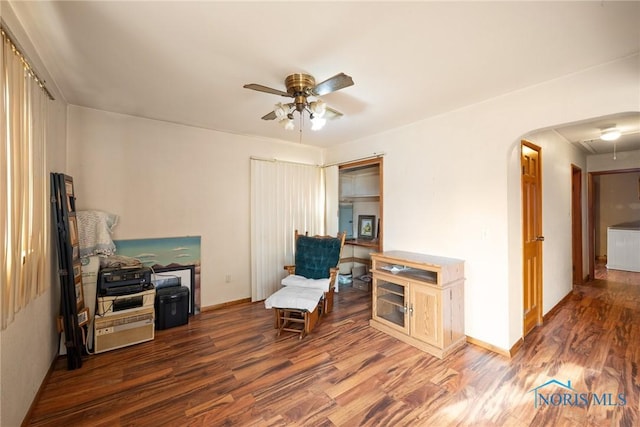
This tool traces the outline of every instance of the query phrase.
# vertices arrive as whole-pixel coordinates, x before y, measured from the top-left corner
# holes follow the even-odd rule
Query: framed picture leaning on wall
[[[375,215],[358,215],[358,239],[373,239],[375,235]]]

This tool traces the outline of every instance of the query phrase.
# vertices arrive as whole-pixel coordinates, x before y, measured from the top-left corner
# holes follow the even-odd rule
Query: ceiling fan
[[[323,127],[327,118],[336,118],[342,116],[340,112],[327,106],[320,98],[309,101],[309,97],[318,97],[353,85],[354,83],[351,77],[342,72],[316,85],[313,75],[297,73],[286,77],[285,82],[286,92],[258,84],[247,84],[242,87],[266,93],[278,95],[289,98],[293,98],[293,102],[276,104],[275,109],[261,118],[265,120],[272,120],[277,119],[286,129],[290,130],[294,129],[293,114],[297,110],[302,118],[305,111],[309,113],[312,125],[311,130],[317,130]]]

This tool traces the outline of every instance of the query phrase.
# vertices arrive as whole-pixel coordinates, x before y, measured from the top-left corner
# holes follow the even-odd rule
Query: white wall
[[[587,172],[601,172],[636,169],[640,168],[640,150],[624,152],[617,153],[615,160],[612,154],[590,155],[587,158]],[[596,227],[595,256],[601,256],[606,254],[607,234],[607,224],[601,224],[596,221]],[[632,203],[628,207],[634,210],[640,209],[640,203]],[[596,204],[599,205],[598,198],[601,196],[595,192]],[[599,221],[600,212],[595,212],[596,217],[595,220]],[[596,180],[594,177],[594,185]]]
[[[322,150],[306,145],[242,136],[73,106],[69,109],[68,150],[69,172],[74,178],[78,209],[98,209],[119,215],[120,219],[114,230],[114,239],[150,238],[184,236],[201,236],[201,308],[250,297],[250,156],[315,164],[322,164]],[[232,278],[230,283],[225,283],[226,274]]]
[[[59,302],[60,298],[55,241],[52,235],[50,250],[51,256],[48,267],[49,274],[44,278],[48,282],[46,291],[17,313],[14,321],[4,330],[0,331],[0,426],[19,426],[28,412],[29,408],[57,353],[58,342],[55,321],[59,311]],[[66,103],[58,96],[55,86],[48,83],[48,87],[58,99],[49,103],[49,116],[47,132],[47,164],[49,172],[65,172],[66,131]],[[2,12],[2,18],[9,27],[41,77],[51,82],[46,70],[39,61],[38,57],[9,5],[3,1],[0,5]]]
[[[600,184],[599,205],[597,208],[599,212],[597,215],[600,221],[600,226],[606,230],[608,226],[635,221],[640,221],[640,172],[628,172],[624,173],[599,175]]]
[[[522,253],[519,148],[522,137],[538,129],[624,111],[638,111],[639,59],[638,55],[512,93],[401,128],[327,149],[327,162],[343,162],[385,151],[384,170],[384,186],[385,250],[401,249],[465,259],[465,294],[465,329],[467,335],[507,351],[522,335]],[[566,262],[546,260],[544,299],[545,311],[555,304],[567,289],[547,289],[563,281],[570,283],[570,225],[566,230],[544,242],[545,258],[567,250]],[[543,151],[545,173],[570,185],[570,161],[580,163],[574,152],[566,147],[556,148],[554,141],[543,142],[549,152]],[[570,192],[564,186],[553,193],[544,193],[546,214],[568,215],[570,211]],[[543,219],[545,230],[557,232],[569,219]],[[546,192],[556,184],[549,182],[542,190]]]
[[[598,172],[628,169],[636,169],[640,167],[640,150],[617,153],[615,160],[611,154],[589,155],[587,158],[587,172]]]
[[[595,243],[595,257],[608,255],[608,226],[635,221],[640,221],[640,172],[623,172],[625,173],[605,174],[593,176],[594,194],[594,219],[596,228]]]

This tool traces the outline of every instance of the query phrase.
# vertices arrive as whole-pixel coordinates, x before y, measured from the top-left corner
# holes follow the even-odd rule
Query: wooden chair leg
[[[294,332],[299,334],[299,339],[302,339],[311,332],[319,320],[320,307],[321,301],[318,307],[312,312],[308,312],[303,310],[275,308],[276,322],[276,329],[278,329],[276,336],[280,336],[283,331]]]
[[[319,315],[320,307],[317,308],[317,309],[310,313],[309,312],[305,312],[305,333],[309,333],[313,330],[319,319]]]
[[[275,319],[274,325],[275,329],[279,329],[281,324],[281,316],[280,309],[276,308],[274,309]]]
[[[327,314],[331,312],[332,312],[333,308],[334,294],[335,290],[336,289],[332,288],[327,292],[325,292],[323,300],[323,313],[321,314]]]

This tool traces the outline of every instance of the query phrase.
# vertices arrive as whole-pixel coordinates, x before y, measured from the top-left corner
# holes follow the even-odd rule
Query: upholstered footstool
[[[292,286],[286,286],[277,291],[265,300],[265,307],[268,309],[274,309],[275,317],[275,328],[278,329],[278,336],[284,331],[294,332],[299,334],[299,340],[312,331],[319,319],[324,293],[322,289],[307,288],[303,288]]]

